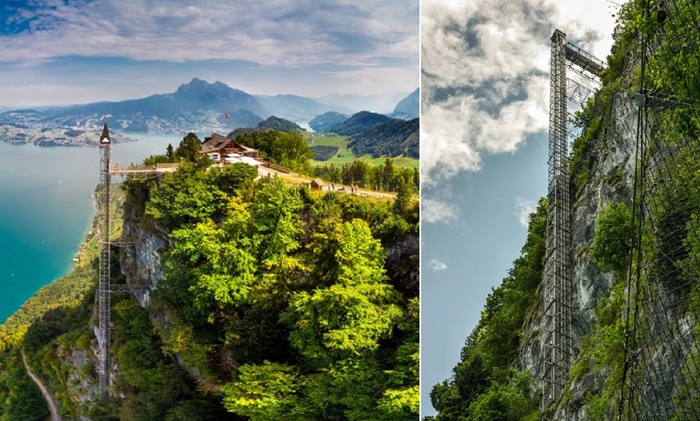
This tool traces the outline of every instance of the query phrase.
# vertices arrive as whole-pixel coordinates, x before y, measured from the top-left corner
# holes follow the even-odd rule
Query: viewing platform
[[[177,169],[179,164],[175,163],[158,163],[160,164],[148,165],[131,165],[128,167],[122,167],[118,164],[115,164],[110,170],[110,174],[137,174],[160,173],[173,172]]]

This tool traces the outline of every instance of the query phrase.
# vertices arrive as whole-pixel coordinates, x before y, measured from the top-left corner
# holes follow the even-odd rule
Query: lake
[[[99,181],[99,164],[100,154],[98,148],[38,147],[31,145],[10,145],[0,140],[0,322],[3,322],[40,288],[69,272],[72,267],[72,260],[90,226],[94,213],[92,195]],[[127,133],[138,142],[112,145],[112,162],[125,166],[132,162],[139,163],[147,156],[164,153],[169,142],[176,148],[184,135],[156,135],[140,133]],[[113,177],[117,183],[121,177]]]

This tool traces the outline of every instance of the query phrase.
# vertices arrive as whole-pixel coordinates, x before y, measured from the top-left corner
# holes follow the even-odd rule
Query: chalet
[[[314,178],[309,184],[309,188],[312,190],[323,190],[324,184],[322,180],[318,178]]]
[[[257,157],[257,150],[243,145],[230,138],[213,133],[213,134],[205,138],[205,139],[201,146],[200,153],[209,156],[214,162],[222,162],[227,156],[236,154],[241,156],[252,157]]]

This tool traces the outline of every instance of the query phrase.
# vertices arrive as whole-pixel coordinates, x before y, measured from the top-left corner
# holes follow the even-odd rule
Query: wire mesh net
[[[630,268],[630,281],[631,296],[626,333],[630,339],[627,348],[629,368],[623,388],[623,404],[619,409],[619,418],[633,420],[700,420],[700,351],[698,344],[700,300],[700,156],[698,106],[700,79],[696,74],[700,60],[700,27],[697,18],[700,14],[699,2],[687,0],[673,0],[654,3],[648,0],[643,3],[641,90],[647,98],[640,112],[640,137],[638,144],[639,157],[637,175],[637,224],[635,234],[635,251]]]

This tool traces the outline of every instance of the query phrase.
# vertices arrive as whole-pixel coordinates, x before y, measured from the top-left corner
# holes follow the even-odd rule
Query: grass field
[[[365,155],[358,157],[347,147],[348,141],[345,136],[312,136],[310,142],[310,146],[337,146],[340,148],[331,159],[324,161],[311,160],[311,164],[315,166],[322,165],[328,165],[332,164],[339,166],[350,163],[356,160],[366,161],[374,165],[379,165],[383,163],[385,159],[384,157],[374,158],[369,155]],[[395,166],[406,168],[419,168],[419,160],[407,157],[400,156],[392,159]]]

